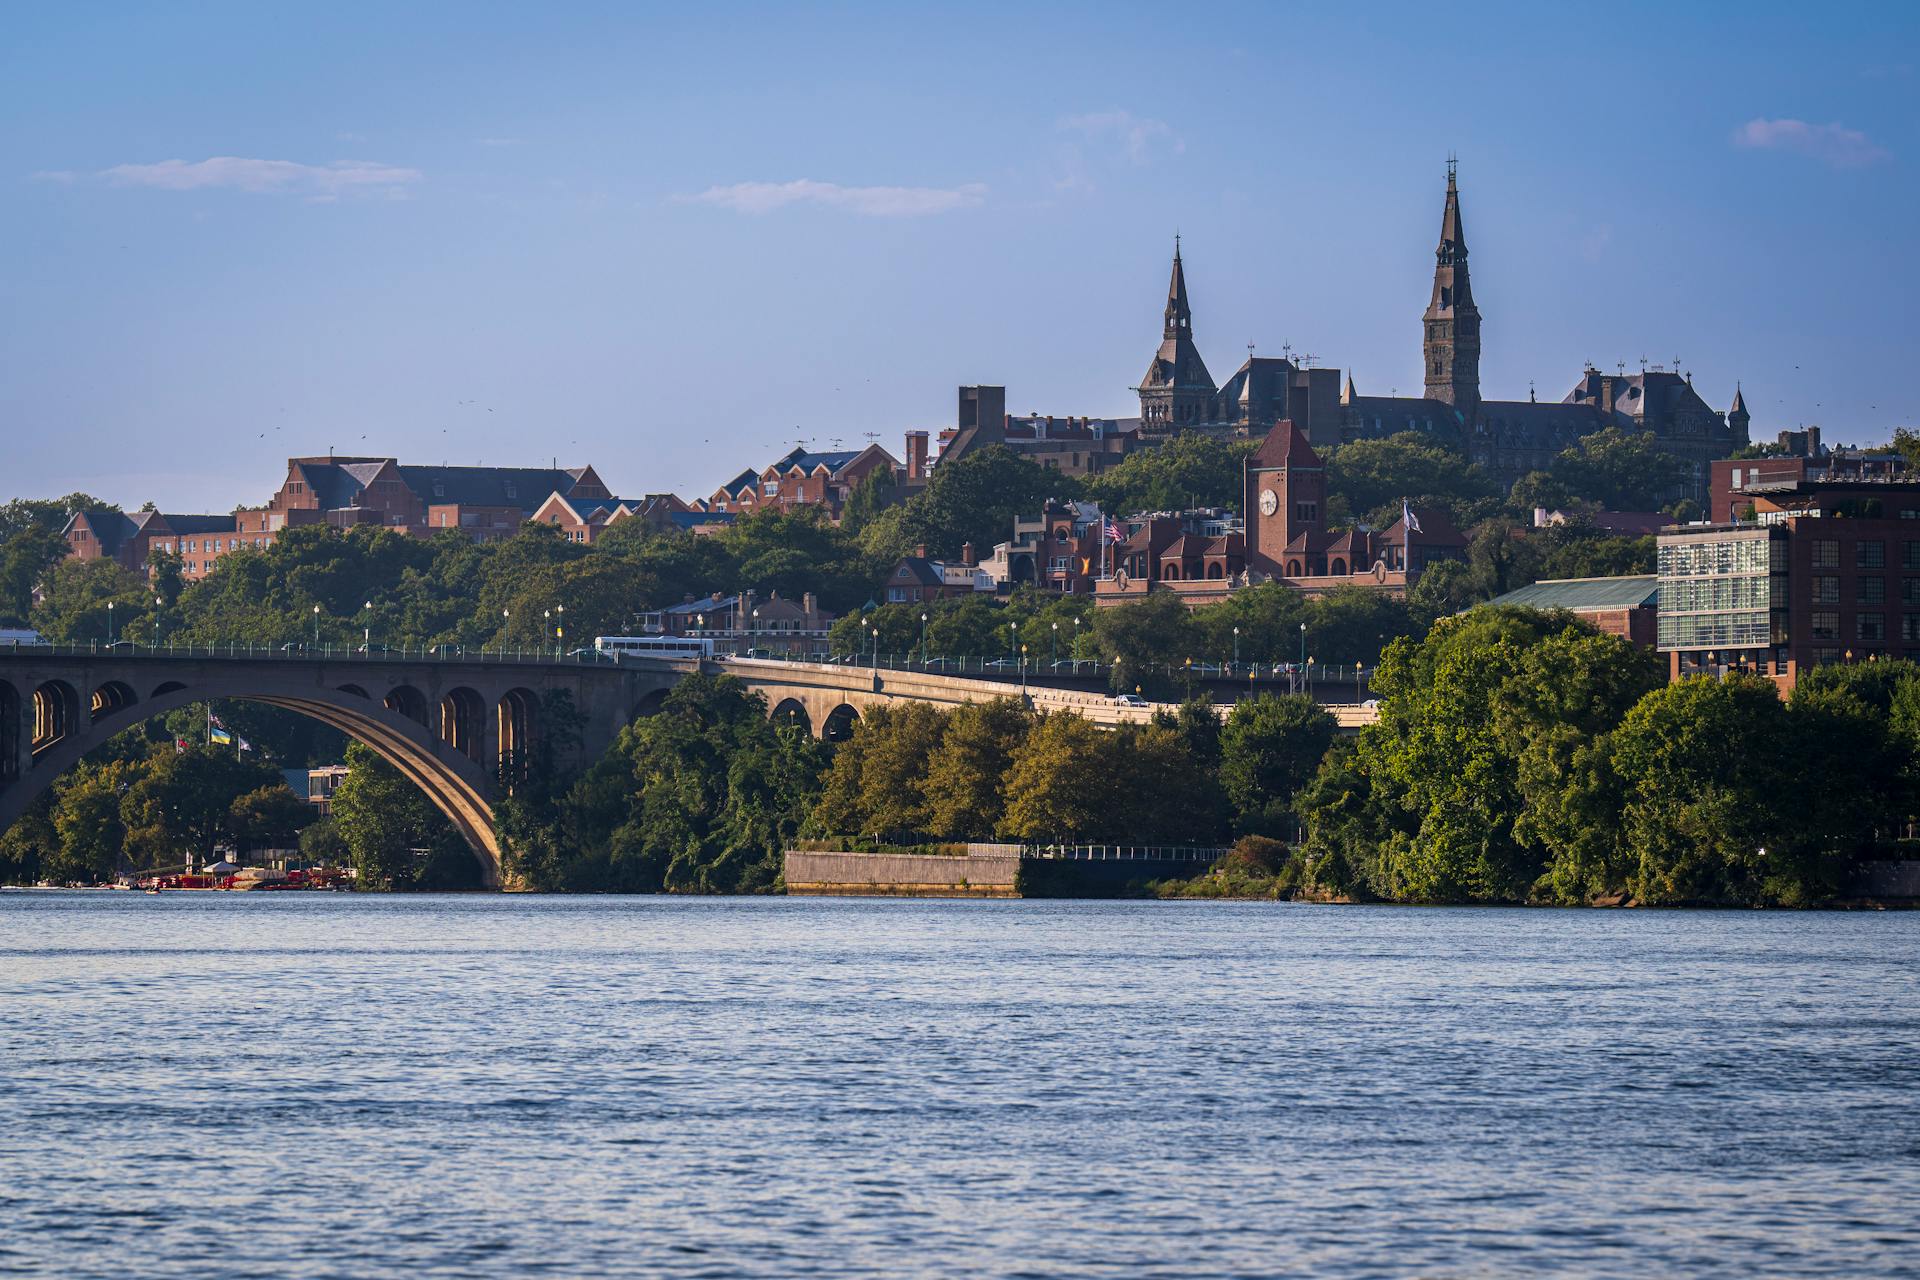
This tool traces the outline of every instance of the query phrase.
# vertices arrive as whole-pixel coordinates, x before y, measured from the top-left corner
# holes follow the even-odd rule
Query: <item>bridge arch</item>
[[[32,750],[36,758],[79,730],[81,717],[79,696],[74,686],[65,680],[50,679],[37,686],[32,693],[34,718]]]
[[[850,703],[842,702],[833,708],[822,721],[820,732],[821,739],[830,742],[840,742],[850,738],[860,718],[859,710]]]
[[[473,850],[484,885],[500,885],[500,849],[493,832],[486,771],[464,753],[449,749],[429,728],[387,707],[336,689],[234,676],[186,685],[170,681],[143,702],[106,710],[82,722],[74,688],[65,681],[48,681],[34,690],[35,736],[32,768],[24,773],[0,774],[0,830],[4,830],[85,754],[116,734],[183,706],[216,699],[254,701],[287,709],[325,723],[369,747],[411,781],[445,814]],[[43,694],[48,716],[68,715],[63,731],[43,742],[39,739]],[[0,682],[0,711],[11,693],[20,704],[10,685]]]
[[[19,694],[10,682],[0,680],[0,788],[17,780],[20,772],[21,703]]]
[[[89,698],[89,714],[96,717],[107,712],[133,706],[139,699],[130,685],[120,681],[108,681],[94,687]]]
[[[663,710],[669,690],[664,688],[653,690],[646,694],[634,708],[630,720],[635,721],[658,714]]]
[[[510,786],[526,779],[530,766],[532,749],[537,731],[538,696],[531,690],[521,686],[506,691],[496,706],[496,720],[499,748],[499,761],[502,778]]]
[[[799,698],[787,697],[772,708],[768,718],[778,726],[795,726],[810,737],[814,732],[811,717],[804,703]]]
[[[428,720],[426,698],[418,689],[410,685],[403,684],[396,686],[388,692],[383,700],[383,705],[388,709],[424,727]]]
[[[478,765],[483,759],[482,741],[484,730],[485,700],[471,687],[459,686],[449,690],[441,699],[439,711],[439,735],[442,741]]]

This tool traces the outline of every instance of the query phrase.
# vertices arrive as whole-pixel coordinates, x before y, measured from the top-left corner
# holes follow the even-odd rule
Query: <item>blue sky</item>
[[[423,462],[594,463],[617,491],[701,493],[803,438],[824,446],[950,424],[958,383],[1004,382],[1014,411],[1124,415],[1157,339],[1171,238],[1183,233],[1199,342],[1216,376],[1285,344],[1353,372],[1363,393],[1413,390],[1447,154],[1457,152],[1491,396],[1561,398],[1586,363],[1681,362],[1716,407],[1743,381],[1758,434],[1816,421],[1841,440],[1878,440],[1919,418],[1915,157],[1920,157],[1920,9],[1890,5],[966,5],[731,6],[214,4],[14,6],[0,53],[0,497],[87,489],[118,502],[215,511],[265,500],[293,453],[367,452]]]

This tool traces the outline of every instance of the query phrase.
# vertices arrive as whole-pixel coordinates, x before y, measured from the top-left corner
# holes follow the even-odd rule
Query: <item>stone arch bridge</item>
[[[491,800],[512,790],[514,774],[546,731],[541,712],[553,694],[568,697],[578,718],[575,751],[588,760],[605,751],[628,722],[657,711],[673,685],[696,670],[735,675],[766,700],[770,715],[828,739],[845,738],[864,711],[908,700],[947,706],[1023,695],[1039,711],[1072,710],[1106,726],[1150,716],[1152,708],[1119,706],[1097,693],[937,674],[842,665],[739,659],[702,662],[686,659],[331,653],[233,648],[186,650],[34,646],[0,649],[0,833],[10,826],[64,772],[115,734],[182,706],[215,699],[240,699],[282,707],[330,725],[374,750],[423,790],[473,848],[486,885],[500,885],[500,851],[493,829]]]

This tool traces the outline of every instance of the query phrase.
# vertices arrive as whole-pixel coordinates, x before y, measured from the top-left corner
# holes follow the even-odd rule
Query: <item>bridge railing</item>
[[[764,656],[761,661],[800,661],[833,666],[1000,679],[1018,683],[1024,673],[1029,683],[1057,679],[1112,681],[1113,664],[1093,660],[1039,656],[960,656],[864,653],[859,655],[818,654],[803,658]],[[1120,664],[1127,679],[1164,676],[1177,681],[1190,678],[1211,682],[1230,681],[1249,683],[1263,688],[1294,687],[1332,683],[1367,687],[1374,669],[1363,664],[1272,663],[1228,660],[1216,662]]]
[[[634,657],[621,658],[589,649],[569,650],[442,645],[419,648],[381,645],[339,646],[300,643],[270,644],[235,642],[212,644],[153,644],[119,641],[0,645],[0,655],[181,659],[233,659],[417,663],[433,662],[529,665],[569,665],[610,667],[634,664]]]
[[[1024,845],[1021,855],[1031,858],[1083,861],[1163,861],[1205,863],[1209,864],[1223,857],[1229,850],[1223,847],[1155,845],[1056,845]]]

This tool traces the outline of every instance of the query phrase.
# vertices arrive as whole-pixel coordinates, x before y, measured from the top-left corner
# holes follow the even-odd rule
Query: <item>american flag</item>
[[[1108,543],[1120,543],[1125,541],[1125,535],[1116,522],[1109,518],[1104,522],[1104,537]]]

